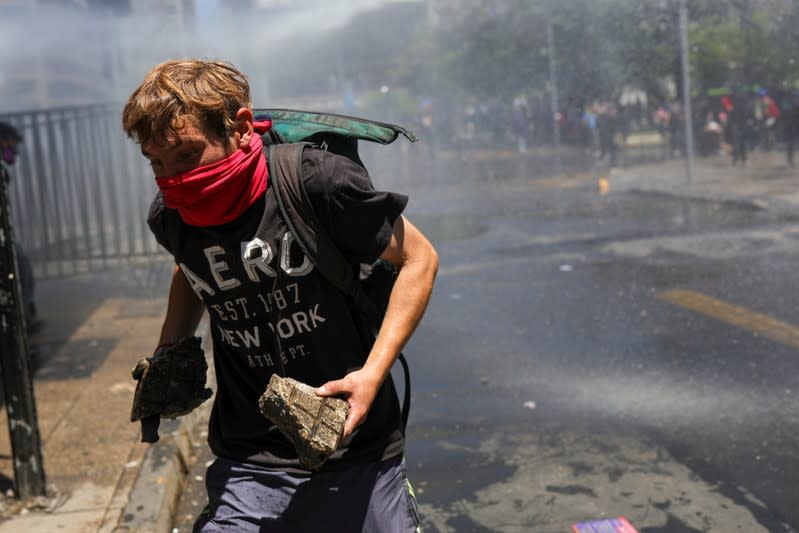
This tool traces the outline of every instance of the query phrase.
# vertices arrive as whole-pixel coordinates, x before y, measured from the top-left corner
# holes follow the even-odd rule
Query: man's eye
[[[186,152],[182,154],[182,158],[185,160],[190,160],[194,159],[199,155],[198,151],[195,150],[193,151]]]

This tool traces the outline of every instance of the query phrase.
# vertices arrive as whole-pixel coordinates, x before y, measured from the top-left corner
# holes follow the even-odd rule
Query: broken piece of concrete
[[[293,444],[302,465],[311,470],[319,470],[329,456],[337,449],[348,412],[348,403],[342,399],[316,396],[315,388],[291,378],[286,378],[273,374],[265,391],[259,399],[259,407],[262,414],[277,426],[280,430]]]

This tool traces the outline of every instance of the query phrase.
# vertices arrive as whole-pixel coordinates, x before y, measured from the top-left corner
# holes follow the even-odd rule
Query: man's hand
[[[316,390],[317,395],[324,397],[337,396],[343,397],[349,404],[349,413],[346,419],[342,435],[342,439],[348,438],[356,428],[364,422],[383,380],[381,376],[362,368],[347,374],[343,379],[326,382]]]
[[[213,391],[206,387],[206,379],[207,365],[200,337],[187,337],[180,340],[175,344],[156,351],[152,357],[143,359],[137,363],[132,372],[133,379],[138,381],[134,396],[131,414],[131,422],[142,420],[143,442],[154,442],[158,440],[157,430],[159,418],[173,418],[187,414],[211,397]]]
[[[384,260],[400,268],[390,296],[387,309],[378,335],[362,368],[348,374],[344,378],[326,383],[316,390],[319,396],[342,396],[349,403],[349,411],[342,437],[347,438],[365,420],[378,391],[403,347],[420,321],[429,300],[439,263],[438,255],[432,245],[423,234],[401,215],[395,222],[390,243],[380,256]]]

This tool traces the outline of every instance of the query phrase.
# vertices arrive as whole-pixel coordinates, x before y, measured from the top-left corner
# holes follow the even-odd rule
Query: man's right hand
[[[152,424],[153,417],[160,418],[175,418],[189,413],[212,396],[212,392],[206,385],[207,364],[200,337],[187,337],[180,340],[174,345],[161,348],[150,358],[140,359],[132,371],[132,375],[138,382],[134,396],[131,417],[132,422],[142,420],[144,429],[144,421],[149,420],[148,424]],[[157,422],[154,432],[157,441]]]

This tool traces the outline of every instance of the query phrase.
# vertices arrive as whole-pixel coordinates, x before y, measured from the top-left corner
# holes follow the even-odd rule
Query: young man
[[[302,165],[304,185],[316,214],[353,266],[383,258],[400,268],[378,338],[371,347],[354,320],[352,303],[311,265],[294,241],[280,214],[271,189],[260,136],[271,125],[254,122],[246,76],[227,63],[190,60],[164,62],[153,69],[130,97],[123,112],[123,127],[150,161],[160,191],[148,213],[151,230],[176,261],[159,347],[193,334],[205,309],[209,310],[217,386],[209,427],[209,445],[217,457],[207,473],[209,508],[195,523],[195,532],[329,531],[408,532],[418,529],[417,509],[406,487],[403,453],[404,440],[398,403],[389,370],[421,318],[429,300],[439,260],[430,242],[401,214],[408,199],[398,194],[375,191],[365,171],[348,159],[317,149],[305,149]],[[338,396],[348,400],[349,410],[340,447],[319,472],[304,471],[290,442],[258,410],[258,400],[273,373],[287,375],[316,387],[319,396]],[[269,230],[253,237],[263,218]]]

